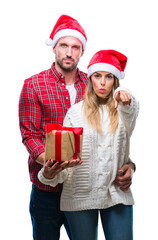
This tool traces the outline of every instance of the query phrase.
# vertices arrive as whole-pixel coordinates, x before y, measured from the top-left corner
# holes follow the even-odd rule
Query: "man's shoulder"
[[[29,84],[37,82],[41,82],[47,79],[50,73],[50,70],[52,69],[46,69],[48,70],[44,70],[36,74],[35,74],[30,77],[26,79],[25,78],[25,83],[31,83]]]
[[[86,73],[82,71],[80,71],[80,77],[83,81],[88,82],[88,77],[87,73]]]
[[[86,76],[88,79],[88,74],[87,73],[80,70],[79,70],[81,75]]]

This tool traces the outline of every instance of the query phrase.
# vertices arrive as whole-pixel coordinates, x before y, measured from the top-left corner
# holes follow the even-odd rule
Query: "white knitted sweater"
[[[129,153],[129,140],[134,128],[139,109],[139,105],[136,99],[132,95],[132,101],[130,106],[124,106],[120,103],[118,107],[119,117],[119,124],[116,132],[112,134],[108,132],[109,118],[106,106],[102,106],[103,108],[102,122],[104,131],[102,136],[87,123],[83,115],[83,101],[80,102],[72,106],[68,111],[64,120],[64,126],[79,127],[84,127],[83,136],[82,160],[85,161],[79,166],[63,170],[53,179],[47,179],[42,175],[42,171],[39,172],[38,177],[41,182],[55,187],[59,183],[64,182],[61,198],[61,210],[66,211],[76,211],[88,209],[103,209],[121,203],[127,205],[132,205],[135,203],[130,189],[126,193],[112,183],[115,179],[117,172],[128,159]],[[118,88],[116,91],[122,90],[122,88]]]

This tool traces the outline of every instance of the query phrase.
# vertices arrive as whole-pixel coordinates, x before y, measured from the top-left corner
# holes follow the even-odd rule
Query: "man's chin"
[[[76,64],[61,64],[58,62],[59,67],[63,70],[67,72],[72,71],[75,67],[76,69]]]
[[[70,66],[65,66],[64,65],[63,70],[68,71],[72,71],[76,66],[77,65],[74,65]]]

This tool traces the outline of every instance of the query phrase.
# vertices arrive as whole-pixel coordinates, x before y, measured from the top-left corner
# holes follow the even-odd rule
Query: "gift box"
[[[83,132],[83,128],[64,127],[59,124],[47,124],[46,127],[47,128],[46,133],[46,137],[45,156],[45,160],[52,159],[59,162],[72,160],[73,159],[81,159],[82,153]]]

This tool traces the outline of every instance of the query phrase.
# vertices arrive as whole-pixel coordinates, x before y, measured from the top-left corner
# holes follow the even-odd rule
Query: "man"
[[[30,211],[33,228],[33,236],[35,240],[58,240],[60,236],[60,228],[62,224],[64,224],[70,239],[69,229],[63,213],[60,210],[60,196],[62,188],[60,184],[54,188],[43,184],[39,182],[37,175],[39,171],[44,164],[45,156],[45,147],[46,123],[57,123],[62,124],[65,114],[72,104],[79,102],[83,97],[84,91],[88,81],[87,74],[80,71],[77,67],[79,61],[85,50],[87,38],[84,30],[81,26],[75,19],[65,15],[63,15],[58,19],[49,38],[45,44],[52,46],[55,57],[55,63],[52,64],[51,68],[33,76],[26,80],[25,80],[20,97],[19,108],[20,129],[22,136],[22,140],[29,153],[29,171],[32,184],[32,189],[30,203]],[[124,165],[120,172],[120,176],[117,177],[115,183],[121,187],[124,190],[128,189],[131,184],[131,168],[133,168],[132,164]],[[61,164],[55,163],[53,175],[51,171],[51,177],[54,176],[66,167],[72,167],[81,164],[81,161],[77,160],[73,160]]]

